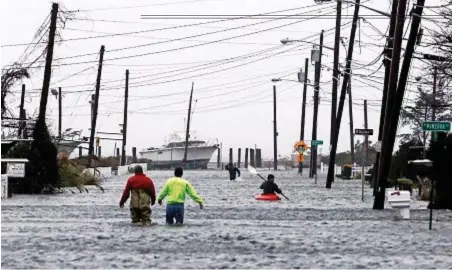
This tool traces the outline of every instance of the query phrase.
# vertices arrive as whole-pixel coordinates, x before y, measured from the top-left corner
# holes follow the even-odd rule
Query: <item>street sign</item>
[[[451,125],[451,123],[450,122],[438,121],[425,121],[427,122],[423,122],[422,125],[423,131],[443,131],[447,132],[450,131]]]
[[[355,129],[355,135],[373,135],[373,129]]]
[[[315,146],[318,145],[323,145],[323,140],[312,140],[311,143],[311,145]]]

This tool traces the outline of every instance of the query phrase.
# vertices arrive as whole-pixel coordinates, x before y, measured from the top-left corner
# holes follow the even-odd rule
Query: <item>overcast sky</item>
[[[312,43],[299,43],[278,47],[282,38],[298,39],[318,43],[321,29],[325,30],[324,45],[333,47],[334,31],[327,31],[335,26],[334,16],[313,18],[318,15],[335,15],[335,4],[316,5],[314,0],[287,0],[281,1],[259,0],[162,0],[158,1],[104,0],[60,1],[60,16],[69,18],[64,25],[58,24],[63,42],[56,44],[54,52],[54,66],[52,71],[51,88],[63,87],[63,128],[82,129],[84,135],[89,136],[90,120],[90,107],[88,102],[94,91],[100,46],[106,47],[100,93],[97,131],[118,133],[123,114],[123,100],[126,68],[130,70],[128,133],[127,152],[133,145],[139,149],[162,145],[172,132],[185,130],[184,121],[186,117],[191,83],[194,82],[194,98],[191,130],[197,132],[191,135],[201,139],[217,138],[223,145],[223,161],[227,158],[229,146],[235,148],[255,147],[262,148],[264,158],[273,157],[273,131],[272,78],[297,79],[297,73],[311,53]],[[368,118],[375,135],[369,138],[375,142],[378,129],[384,69],[380,68],[381,59],[372,63],[382,52],[389,20],[370,11],[363,8],[359,12],[367,21],[361,20],[357,33],[354,54],[354,73],[373,76],[355,76],[352,81],[354,128],[363,128],[363,99],[369,100]],[[2,1],[1,18],[2,67],[19,60],[27,46],[4,46],[31,42],[37,30],[50,14],[51,2],[40,0]],[[302,83],[287,81],[277,83],[278,154],[284,156],[291,153],[300,133]],[[318,139],[324,140],[323,154],[328,154],[330,128],[332,73],[333,54],[331,50],[323,49],[318,132]],[[238,19],[186,27],[174,28],[181,25],[203,23],[220,19],[141,19],[141,15],[246,15],[282,11],[279,15],[304,14],[305,18],[287,19]],[[32,78],[16,83],[14,96],[8,100],[17,107],[19,103],[21,82],[27,86],[26,108],[29,113],[38,109],[44,69],[33,69]],[[348,101],[343,114],[338,151],[350,150]],[[305,138],[311,140],[313,108],[313,88],[308,86]],[[57,130],[58,102],[54,96],[49,96],[47,113],[51,121],[51,129]],[[341,36],[349,38],[353,6],[344,5]],[[386,0],[361,1],[378,10],[390,12],[390,1]],[[113,154],[114,141],[101,141],[103,155]],[[424,64],[416,59],[412,64],[411,77],[418,75]],[[30,56],[27,62],[38,56],[44,45],[40,45]],[[309,64],[309,79],[314,82],[314,66]],[[138,32],[144,32],[104,37],[98,37],[112,33]],[[345,63],[345,50],[342,45],[340,63]],[[423,26],[433,29],[435,24],[423,20]],[[428,0],[429,5],[439,5],[441,0]],[[416,96],[413,92],[407,91],[407,100]],[[408,91],[416,88],[416,84],[408,84]],[[428,51],[425,47],[418,47],[417,52]],[[69,40],[82,37],[96,37],[88,39]],[[413,1],[409,1],[408,11],[413,5]],[[423,41],[429,40],[428,33]],[[147,31],[162,28],[166,30]]]

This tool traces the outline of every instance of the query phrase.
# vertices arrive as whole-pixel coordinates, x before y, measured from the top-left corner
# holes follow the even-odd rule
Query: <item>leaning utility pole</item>
[[[189,133],[190,126],[191,112],[192,99],[194,88],[194,82],[192,82],[192,86],[190,95],[188,113],[186,132],[185,145],[185,146],[183,162],[182,162],[184,167],[186,163],[187,162],[187,158],[188,142],[190,136]]]
[[[364,144],[364,148],[363,146],[364,153],[361,154],[363,154],[365,158],[364,161],[365,161],[363,166],[366,166],[368,161],[368,135],[365,135]],[[368,129],[368,122],[367,105],[367,100],[364,100],[364,128],[367,129]]]
[[[26,125],[25,118],[26,118],[24,109],[25,95],[25,84],[22,84],[22,89],[20,105],[19,118],[20,119],[18,133],[18,137],[21,138]]]
[[[389,88],[389,96],[392,92],[392,88],[396,88],[394,92],[393,110],[389,112],[386,110],[386,116],[392,116],[388,120],[390,121],[388,129],[386,129],[386,121],[384,131],[380,165],[379,180],[380,186],[376,196],[375,197],[374,209],[384,209],[384,206],[386,182],[391,164],[391,160],[399,122],[399,118],[405,93],[405,89],[408,78],[415,45],[420,23],[425,0],[418,0],[414,9],[410,32],[403,59],[403,62],[398,85],[397,86],[398,65],[400,58],[401,47],[403,31],[403,27],[405,19],[406,0],[401,0],[399,4],[394,41],[394,50],[392,56],[394,68],[391,65],[391,78]],[[396,83],[392,84],[393,80]]]
[[[277,108],[276,101],[277,103],[276,96],[276,87],[277,86],[273,85],[273,115],[274,119],[273,124],[273,129],[274,147],[274,170],[276,171],[278,167],[277,152],[277,138],[278,134],[277,129]]]
[[[303,93],[302,106],[301,125],[300,136],[300,140],[304,140],[305,127],[306,99],[307,95],[308,75],[308,71],[309,59],[307,58],[306,57],[305,62],[304,78]],[[303,169],[303,162],[299,162],[298,172],[302,175]]]
[[[381,109],[379,125],[378,140],[380,142],[382,141],[383,135],[384,122],[389,83],[390,69],[392,53],[393,44],[394,40],[393,39],[395,28],[396,19],[397,13],[398,0],[392,0],[392,8],[390,21],[387,42],[385,50],[385,58],[383,59],[383,63],[385,66],[385,72],[383,88],[382,104]],[[380,159],[381,153],[377,152],[376,158],[376,162],[374,167],[373,184],[373,195],[375,196],[379,186],[378,181],[378,170]]]
[[[346,92],[350,77],[351,64],[353,53],[355,37],[358,19],[360,3],[360,0],[356,0],[354,11],[353,21],[350,36],[350,38],[344,75],[339,103],[338,111],[336,119],[336,127],[334,131],[334,136],[331,148],[330,155],[328,170],[326,188],[331,188],[332,182],[334,181],[335,161],[338,141],[340,129],[341,120],[345,101]]]
[[[354,131],[353,112],[352,93],[351,81],[351,77],[349,80],[348,87],[349,102],[349,106],[350,132],[350,140],[351,156],[351,160],[353,164],[355,162],[355,158],[354,139]]]
[[[404,25],[407,0],[400,0],[398,5],[396,27],[395,25],[394,42],[392,51],[390,75],[386,103],[382,142],[380,160],[378,170],[378,181],[379,185],[377,193],[376,192],[373,209],[384,209],[385,192],[387,179],[389,173],[390,165],[393,149],[393,145],[391,145],[390,140],[391,134],[397,135],[397,125],[391,130],[392,123],[398,122],[398,115],[395,121],[395,109],[394,111],[395,99],[397,94],[397,87],[399,71],[400,59],[403,36]],[[405,53],[405,60],[407,51]]]
[[[129,70],[126,70],[126,72],[125,93],[123,119],[123,123],[122,134],[123,135],[122,142],[121,162],[121,166],[125,166],[126,156],[126,148],[127,128],[127,124],[128,104],[128,94],[129,74]]]
[[[39,113],[38,119],[42,119],[45,123],[46,110],[48,98],[51,75],[52,63],[53,58],[54,44],[58,11],[58,4],[53,2],[52,6],[51,17],[50,21],[49,38],[47,48],[46,62],[45,65],[43,85],[40,102]]]
[[[97,120],[98,109],[99,95],[102,70],[103,58],[105,49],[105,45],[102,45],[100,50],[100,54],[98,70],[96,82],[96,88],[94,98],[93,110],[92,115],[92,119],[90,136],[89,147],[89,166],[91,166],[91,160],[92,156],[94,153],[94,139]]]
[[[59,112],[58,119],[58,136],[61,141],[62,137],[62,96],[61,87],[59,87],[58,94],[58,114]]]
[[[337,93],[339,78],[339,67],[340,39],[341,17],[342,5],[342,1],[337,1],[337,10],[336,21],[334,51],[333,69],[332,92],[332,98],[331,119],[330,138],[330,142],[333,142],[334,131],[336,124],[337,100]]]
[[[314,106],[313,123],[312,136],[312,140],[317,140],[317,127],[318,117],[319,95],[319,88],[321,72],[321,63],[323,47],[323,35],[324,31],[322,29],[320,37],[319,58],[315,63],[315,79],[314,86],[315,84],[314,91]],[[317,173],[317,145],[311,147],[311,162],[312,166],[310,166],[310,178],[314,177]]]

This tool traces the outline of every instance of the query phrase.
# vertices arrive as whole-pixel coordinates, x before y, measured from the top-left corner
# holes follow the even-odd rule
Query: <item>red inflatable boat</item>
[[[280,197],[278,195],[274,194],[262,194],[258,195],[254,198],[257,200],[272,201],[276,201],[280,200]]]

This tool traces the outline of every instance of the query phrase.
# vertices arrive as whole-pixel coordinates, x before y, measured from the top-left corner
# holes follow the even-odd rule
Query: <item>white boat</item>
[[[147,149],[143,149],[140,153],[141,157],[150,160],[148,168],[152,168],[166,169],[173,168],[177,166],[181,166],[192,169],[207,169],[207,166],[213,154],[219,148],[218,139],[207,141],[195,139],[191,140],[191,139],[188,140],[187,155],[187,159],[184,166],[183,162],[185,147],[185,141],[181,135],[174,133],[170,137],[167,143],[161,147],[157,148],[151,147]]]

